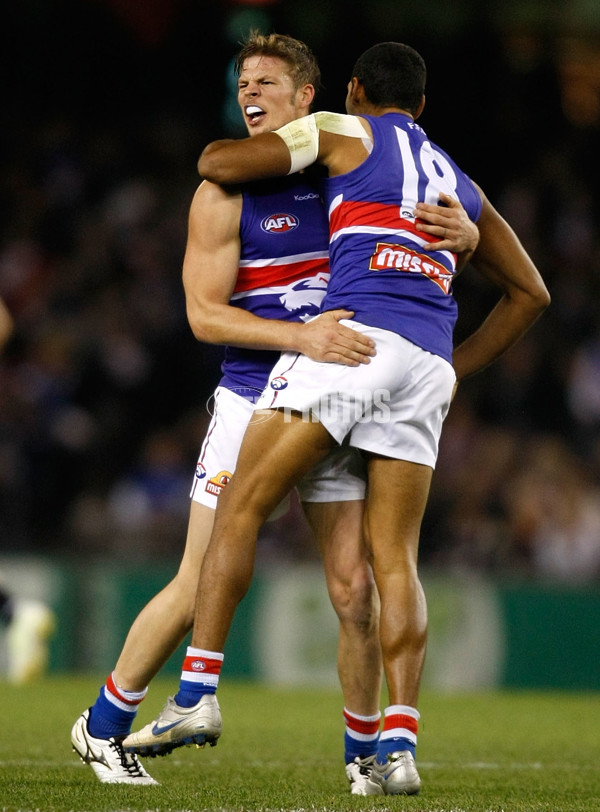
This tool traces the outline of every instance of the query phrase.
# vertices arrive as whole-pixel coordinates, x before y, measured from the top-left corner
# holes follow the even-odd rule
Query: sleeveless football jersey
[[[428,251],[428,243],[439,239],[416,231],[413,211],[417,201],[438,204],[440,191],[459,199],[471,220],[477,221],[481,212],[481,200],[473,183],[444,151],[428,140],[424,131],[408,115],[392,113],[379,117],[366,116],[373,130],[373,150],[363,164],[346,174],[324,180],[325,195],[329,211],[331,280],[322,306],[323,310],[342,308],[353,310],[357,321],[398,333],[420,347],[451,362],[452,358],[452,336],[458,310],[451,289],[456,267],[456,256],[449,251]]]
[[[305,321],[318,314],[329,279],[328,236],[327,216],[317,185],[304,176],[297,175],[254,183],[244,187],[240,228],[241,254],[239,273],[230,304],[244,309],[260,317],[290,321]],[[220,384],[254,401],[267,383],[268,375],[279,356],[279,352],[226,347]]]

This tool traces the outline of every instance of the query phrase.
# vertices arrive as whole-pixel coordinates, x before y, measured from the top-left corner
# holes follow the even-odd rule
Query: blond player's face
[[[305,89],[296,90],[289,74],[287,64],[281,59],[257,54],[245,60],[238,81],[238,100],[248,132],[252,136],[260,133],[273,131],[295,119],[307,114],[308,108],[303,102],[305,95]]]

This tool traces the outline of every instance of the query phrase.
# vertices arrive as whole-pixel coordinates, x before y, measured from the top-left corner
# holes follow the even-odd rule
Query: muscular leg
[[[384,668],[389,695],[390,705],[417,706],[421,675],[425,657],[427,630],[427,612],[425,598],[417,572],[417,561],[420,526],[425,509],[432,475],[432,468],[404,461],[374,456],[369,461],[369,488],[366,510],[366,524],[373,554],[373,570],[381,601],[380,636]]]
[[[261,414],[250,422],[242,444],[235,473],[219,499],[213,534],[203,562],[198,588],[192,646],[211,651],[222,652],[237,605],[246,593],[252,577],[258,530],[270,513],[301,477],[328,453],[335,443],[322,424],[305,421],[299,416],[276,411],[267,421]]]
[[[381,654],[378,630],[379,600],[374,581],[367,548],[362,533],[364,503],[359,500],[337,502],[303,502],[304,511],[313,530],[322,556],[329,595],[339,620],[338,672],[346,707],[359,715],[370,716],[378,713],[382,673]]]
[[[192,501],[185,549],[178,573],[172,581],[144,607],[132,625],[115,668],[101,688],[95,703],[77,719],[71,733],[72,746],[86,764],[90,764],[102,782],[150,784],[156,783],[133,757],[126,759],[124,752],[115,747],[113,738],[127,735],[149,682],[175,650],[191,627],[199,570],[210,537],[215,511]]]
[[[185,550],[178,572],[171,582],[144,607],[133,622],[114,670],[114,681],[122,688],[129,691],[142,691],[174,652],[192,627],[198,575],[213,527],[215,511],[192,500]]]

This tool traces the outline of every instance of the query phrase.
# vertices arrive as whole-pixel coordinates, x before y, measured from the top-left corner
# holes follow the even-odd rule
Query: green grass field
[[[423,783],[419,797],[351,797],[343,771],[341,699],[337,691],[284,689],[222,681],[219,693],[224,719],[224,732],[217,748],[182,748],[165,758],[145,759],[145,765],[161,786],[136,788],[100,785],[90,768],[83,765],[70,748],[70,729],[76,717],[95,697],[103,677],[55,677],[31,687],[0,686],[1,733],[0,738],[0,810],[54,812],[176,812],[209,810],[282,812],[312,810],[409,810],[418,812],[572,812],[600,809],[600,696],[592,694],[514,693],[440,696],[424,694],[419,705],[422,716],[418,750],[418,763]],[[156,680],[141,710],[136,727],[154,717],[177,680]]]

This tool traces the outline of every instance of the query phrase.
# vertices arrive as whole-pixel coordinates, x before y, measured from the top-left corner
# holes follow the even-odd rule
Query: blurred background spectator
[[[422,560],[430,565],[580,582],[600,579],[600,188],[600,5],[584,0],[431,1],[417,5],[390,0],[318,2],[314,0],[153,0],[139,5],[131,0],[23,0],[2,10],[3,114],[0,185],[0,292],[15,319],[15,332],[0,362],[0,537],[5,551],[143,558],[178,555],[185,537],[189,485],[208,418],[205,405],[218,379],[221,350],[196,343],[187,325],[180,277],[189,205],[198,180],[195,164],[202,147],[215,137],[242,135],[230,59],[251,26],[291,34],[308,42],[319,58],[325,83],[316,108],[341,110],[354,56],[377,40],[398,39],[414,45],[429,63],[428,104],[420,122],[432,138],[447,147],[514,227],[545,278],[554,303],[526,338],[499,362],[461,386],[448,418],[423,533]],[[297,507],[265,533],[265,558],[314,556]],[[455,284],[460,311],[457,339],[478,324],[496,293],[467,269]]]

